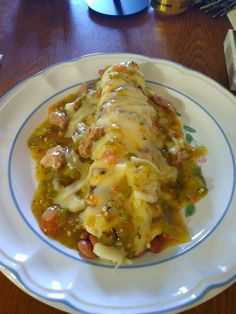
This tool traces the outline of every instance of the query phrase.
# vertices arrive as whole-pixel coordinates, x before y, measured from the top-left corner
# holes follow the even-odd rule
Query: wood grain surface
[[[102,52],[126,52],[142,54],[149,56],[163,58],[178,62],[201,72],[228,88],[228,84],[223,53],[223,42],[230,25],[227,18],[215,19],[197,10],[191,10],[186,14],[170,17],[160,16],[150,8],[134,16],[119,18],[113,18],[97,14],[89,10],[84,0],[0,0],[0,53],[4,54],[4,58],[0,68],[0,97],[21,81],[50,65],[87,54]],[[4,275],[0,274],[0,314],[25,313],[42,314],[58,314],[62,312],[46,305],[29,296],[9,281]],[[229,288],[209,301],[195,308],[184,312],[186,314],[236,314],[236,283]]]

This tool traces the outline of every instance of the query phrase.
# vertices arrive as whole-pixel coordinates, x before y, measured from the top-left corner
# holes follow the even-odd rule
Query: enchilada
[[[84,84],[76,94],[69,96],[50,107],[48,117],[33,133],[27,141],[36,165],[36,174],[39,184],[32,202],[32,209],[44,233],[70,247],[78,249],[81,254],[88,258],[100,257],[119,264],[141,255],[147,251],[157,253],[168,246],[190,241],[189,233],[181,211],[185,206],[195,203],[207,193],[207,187],[197,160],[208,153],[204,146],[193,146],[187,143],[182,122],[173,104],[155,94],[146,84],[143,74],[135,62],[122,62],[108,67],[100,72],[100,78],[89,84]]]

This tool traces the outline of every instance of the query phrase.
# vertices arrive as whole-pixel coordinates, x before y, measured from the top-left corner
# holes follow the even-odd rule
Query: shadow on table
[[[98,13],[94,11],[88,7],[88,13],[91,20],[97,24],[108,27],[113,28],[132,28],[138,26],[140,26],[145,23],[148,19],[149,18],[148,13],[148,8],[146,8],[142,11],[135,14],[124,16],[112,16]]]
[[[122,45],[122,51],[127,51],[131,52],[136,49],[130,47],[134,47],[138,44],[142,45],[141,44],[141,39],[136,37],[140,35],[144,26],[148,24],[147,22],[149,18],[148,9],[146,9],[138,13],[131,15],[119,17],[115,16],[110,16],[98,13],[88,8],[88,16],[92,22],[104,28],[104,32],[108,33],[108,36],[111,31],[114,35],[114,39],[117,42],[111,42],[112,49],[116,48],[119,52]],[[135,41],[134,45],[131,44]]]

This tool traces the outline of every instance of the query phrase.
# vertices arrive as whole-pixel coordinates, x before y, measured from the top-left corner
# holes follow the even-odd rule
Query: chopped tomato
[[[60,208],[57,206],[50,206],[44,211],[41,217],[40,224],[41,228],[45,234],[50,235],[55,235],[59,229],[59,216]]]
[[[127,67],[125,65],[121,64],[116,64],[118,65],[113,66],[113,70],[117,72],[126,72],[127,71]]]
[[[99,72],[100,77],[102,77],[105,71],[105,69],[99,69],[98,74]]]
[[[190,197],[191,203],[196,203],[198,200],[198,196],[199,195],[195,194]]]
[[[96,206],[98,204],[98,200],[94,194],[91,194],[89,198],[88,203],[93,206]]]
[[[182,137],[182,135],[183,135],[181,130],[177,129],[178,130],[175,130],[174,135],[175,139],[176,137],[177,139]]]
[[[117,156],[112,152],[108,151],[104,153],[102,157],[105,162],[109,165],[110,165],[114,164],[117,160]]]
[[[49,114],[56,111],[57,109],[58,104],[56,103],[53,104],[48,108],[48,112]]]

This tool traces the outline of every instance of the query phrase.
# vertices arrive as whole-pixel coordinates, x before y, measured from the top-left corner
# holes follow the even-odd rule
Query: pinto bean
[[[153,253],[159,253],[161,249],[161,244],[159,236],[157,236],[150,242],[150,246],[149,251]]]
[[[96,257],[95,253],[93,251],[93,246],[91,242],[89,241],[91,240],[80,240],[77,245],[78,249],[81,254],[87,258],[91,259]]]

